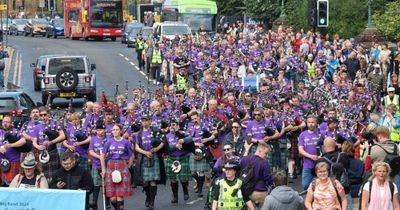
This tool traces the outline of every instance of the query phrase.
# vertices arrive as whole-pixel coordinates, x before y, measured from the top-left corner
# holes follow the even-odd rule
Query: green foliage
[[[400,9],[399,4],[400,6],[400,0],[396,0],[398,1],[391,2],[386,4],[386,10],[385,10],[380,13],[375,13],[373,16],[373,22],[378,31],[382,32],[389,40],[400,40]]]
[[[238,15],[242,15],[245,7],[242,0],[216,0],[217,4],[219,13],[223,15],[234,15],[232,16]]]
[[[329,28],[320,28],[316,30],[326,33],[334,34],[337,33],[346,38],[353,37],[357,35],[363,30],[365,29],[367,22],[367,5],[366,0],[330,0],[329,3]],[[307,18],[308,16],[307,4],[308,0],[287,0],[286,4],[285,9],[287,15],[286,24],[292,26],[297,30],[303,28],[306,30],[311,30],[311,28],[308,24]]]
[[[270,24],[276,19],[279,17],[281,10],[280,4],[281,0],[243,0],[244,6],[245,4],[247,14],[254,19],[267,21]]]

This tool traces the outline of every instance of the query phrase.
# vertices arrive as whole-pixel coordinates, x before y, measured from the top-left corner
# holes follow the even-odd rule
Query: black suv
[[[44,71],[41,83],[42,97],[42,103],[44,104],[50,103],[52,103],[53,99],[58,97],[70,99],[71,98],[83,98],[85,95],[89,101],[96,101],[96,79],[94,70],[96,69],[96,64],[90,64],[89,59],[85,56],[57,56],[47,58],[46,65],[41,67]]]
[[[18,127],[24,123],[25,121],[29,120],[30,113],[33,107],[40,106],[44,105],[40,103],[34,103],[30,96],[23,92],[17,91],[8,91],[6,92],[0,92],[0,121],[2,121],[4,117],[8,115],[12,117],[12,121],[14,122],[14,127]]]

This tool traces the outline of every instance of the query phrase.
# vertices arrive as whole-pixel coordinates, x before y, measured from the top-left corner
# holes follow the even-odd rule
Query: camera
[[[361,137],[371,145],[374,145],[375,143],[376,135],[375,137],[374,132],[377,127],[377,125],[373,122],[369,124],[361,131]],[[362,141],[361,143],[363,143]]]

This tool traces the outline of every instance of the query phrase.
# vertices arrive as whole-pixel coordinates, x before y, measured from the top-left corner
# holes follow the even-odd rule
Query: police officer
[[[240,167],[238,162],[234,160],[228,160],[224,166],[225,178],[218,180],[213,193],[213,199],[212,210],[242,210],[246,204],[248,210],[254,210],[254,206],[249,197],[249,195],[243,194],[241,189],[242,187],[242,181],[236,177]]]
[[[160,80],[161,65],[163,61],[163,57],[160,49],[158,44],[157,43],[154,45],[154,49],[152,50],[151,57],[151,61],[150,65],[151,71],[151,76],[154,80],[155,85],[156,84],[159,84]]]
[[[138,39],[136,44],[136,48],[137,58],[140,70],[144,69],[144,58],[143,60],[142,55],[145,45],[145,43],[143,39],[141,34],[138,34]]]

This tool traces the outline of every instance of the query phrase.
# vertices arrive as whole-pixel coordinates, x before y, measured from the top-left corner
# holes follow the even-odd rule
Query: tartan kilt
[[[167,178],[171,181],[179,181],[177,180],[183,181],[187,181],[191,180],[192,174],[191,176],[189,161],[189,155],[186,155],[182,157],[173,157],[169,156],[165,161],[166,168],[166,172]],[[176,161],[176,160],[180,162],[181,166],[181,171],[178,173],[176,173],[172,172],[171,166],[174,161]]]
[[[190,157],[190,169],[192,173],[197,172],[206,172],[210,170],[210,168],[209,164],[208,164],[206,159],[204,158],[200,160],[195,160],[194,158],[194,154],[191,154]]]
[[[51,150],[53,151],[48,151],[50,158],[49,162],[45,164],[41,163],[40,163],[42,170],[42,171],[47,179],[47,180],[51,181],[51,180],[59,168],[61,167],[59,158],[58,151],[56,150]]]
[[[130,174],[127,165],[127,160],[108,160],[106,170],[105,181],[106,197],[123,197],[130,196],[133,194],[131,189]],[[120,183],[113,183],[112,180],[112,175],[111,175],[114,170],[119,170],[121,174],[122,180]]]
[[[293,136],[289,136],[288,139],[290,142],[291,148],[290,146],[289,153],[289,158],[291,159],[295,159],[300,157],[299,154],[298,147],[299,149],[298,144],[298,135],[291,135]]]
[[[83,169],[89,172],[91,171],[91,165],[89,164],[88,157],[84,158],[86,157],[78,157],[77,160],[79,166]]]
[[[100,172],[101,174],[101,169],[97,169],[92,167],[90,172],[94,183],[94,186],[102,186],[102,178]]]
[[[7,172],[1,172],[1,179],[2,183],[0,183],[1,184],[5,183],[5,184],[9,185],[14,177],[18,174],[19,174],[20,170],[20,162],[16,161],[18,162],[10,162],[10,170]],[[1,171],[1,167],[0,169]]]
[[[278,167],[280,163],[281,154],[280,153],[279,142],[276,140],[272,141],[270,144],[271,148],[272,146],[272,151],[268,153],[268,157],[269,165],[272,167]]]
[[[160,174],[160,167],[159,158],[155,155],[153,158],[154,163],[152,167],[149,168],[144,166],[146,163],[144,161],[145,157],[143,155],[143,158],[141,162],[141,169],[142,177],[144,181],[159,181],[161,177]]]

